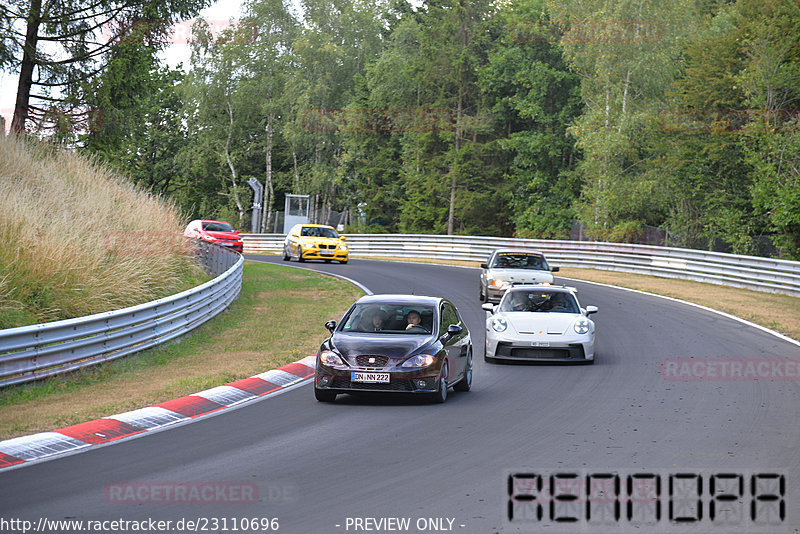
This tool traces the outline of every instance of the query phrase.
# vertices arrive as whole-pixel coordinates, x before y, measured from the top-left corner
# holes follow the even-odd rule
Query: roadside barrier
[[[198,241],[198,253],[205,269],[214,279],[192,289],[154,301],[118,310],[77,318],[8,329],[0,330],[0,387],[59,374],[142,351],[173,340],[189,332],[226,309],[239,294],[242,280],[243,260],[239,254],[216,245]]]
[[[485,261],[495,248],[526,248],[543,252],[551,265],[618,271],[696,281],[760,291],[800,296],[800,262],[751,256],[745,256],[697,250],[621,243],[502,238],[473,236],[401,234],[354,234],[345,236],[352,256],[366,258],[375,257],[420,258],[477,261]],[[244,254],[281,254],[284,234],[243,234]]]

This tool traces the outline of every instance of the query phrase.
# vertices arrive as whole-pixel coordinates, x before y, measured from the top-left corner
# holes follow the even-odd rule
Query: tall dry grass
[[[76,153],[60,150],[50,145],[0,135],[0,328],[75,317],[122,308],[169,295],[197,283],[204,276],[193,260],[188,243],[182,236],[183,222],[178,210],[167,202],[135,187],[99,164]]]

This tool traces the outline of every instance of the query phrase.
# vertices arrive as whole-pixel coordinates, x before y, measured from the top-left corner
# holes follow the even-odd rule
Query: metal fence
[[[228,307],[241,291],[243,260],[240,255],[222,247],[198,241],[198,255],[206,271],[216,278],[197,287],[162,299],[131,307],[78,318],[0,330],[0,387],[46,377],[114,359],[147,349],[180,337],[207,321]]]
[[[618,271],[697,281],[761,291],[800,296],[800,262],[658,246],[599,242],[458,236],[400,234],[359,234],[346,236],[353,257],[427,258],[453,260],[485,261],[494,248],[513,247],[539,250],[544,253],[552,265]],[[281,254],[284,236],[280,234],[243,234],[244,252],[248,254]]]

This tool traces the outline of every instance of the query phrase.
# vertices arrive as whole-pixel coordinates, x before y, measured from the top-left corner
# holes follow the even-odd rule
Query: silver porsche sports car
[[[588,317],[599,310],[596,306],[579,307],[575,288],[547,285],[523,285],[508,288],[498,306],[487,302],[481,306],[490,313],[486,322],[485,360],[491,362],[498,360],[523,361],[556,361],[592,363],[594,359],[595,323]]]

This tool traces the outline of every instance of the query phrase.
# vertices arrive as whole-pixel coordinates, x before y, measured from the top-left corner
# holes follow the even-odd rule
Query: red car
[[[238,231],[237,231],[227,222],[211,220],[194,220],[189,224],[184,232],[184,236],[201,240],[232,248],[236,252],[242,253],[243,249],[243,243]]]

